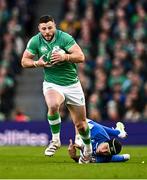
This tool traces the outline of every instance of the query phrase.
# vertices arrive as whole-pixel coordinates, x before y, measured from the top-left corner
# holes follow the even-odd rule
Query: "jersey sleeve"
[[[126,160],[123,155],[114,155],[112,156],[96,156],[95,159],[96,164],[97,163],[110,162],[124,162],[130,160],[126,158]]]
[[[123,155],[113,155],[111,159],[111,162],[123,162],[128,160],[129,159],[125,159]]]
[[[76,42],[72,36],[66,33],[63,33],[63,45],[65,50],[68,51],[75,43],[76,45]]]
[[[97,155],[95,158],[95,162],[98,163],[111,162],[112,156],[103,156]]]
[[[26,49],[28,51],[32,54],[35,55],[37,54],[37,45],[36,38],[34,37],[32,37],[28,42]]]

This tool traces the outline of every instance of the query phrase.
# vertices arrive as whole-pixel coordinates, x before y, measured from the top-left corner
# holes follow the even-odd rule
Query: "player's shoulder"
[[[39,36],[40,36],[38,32],[37,34],[36,34],[29,39],[28,43],[35,43],[39,40]]]
[[[39,33],[35,34],[35,35],[31,37],[31,40],[39,40],[40,36],[40,33]]]
[[[66,32],[65,32],[61,30],[57,29],[58,36],[64,38],[73,38],[71,35]]]
[[[33,47],[33,48],[38,46],[39,40],[39,34],[40,33],[36,34],[30,38],[27,44],[27,48],[29,48],[29,49]]]

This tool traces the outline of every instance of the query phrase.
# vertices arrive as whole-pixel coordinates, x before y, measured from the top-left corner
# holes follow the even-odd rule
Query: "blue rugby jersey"
[[[101,142],[105,142],[109,140],[110,140],[110,138],[108,134],[104,128],[103,127],[103,126],[89,119],[87,119],[87,120],[90,130],[91,139],[93,151],[94,155],[96,155],[96,150],[99,144],[103,143]]]
[[[101,125],[100,124],[93,121],[89,119],[87,119],[88,124],[90,129],[91,139],[93,151],[92,157],[93,155],[92,161],[97,163],[106,162],[119,162],[126,161],[123,156],[124,155],[120,155],[106,156],[98,155],[96,154],[96,150],[99,144],[100,144],[109,140],[110,140],[110,136],[113,135],[114,137],[118,137],[119,131],[105,126]]]

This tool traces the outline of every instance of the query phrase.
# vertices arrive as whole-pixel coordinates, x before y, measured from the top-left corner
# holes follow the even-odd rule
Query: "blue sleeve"
[[[111,162],[111,160],[112,156],[101,156],[99,155],[95,157],[95,161],[96,163],[100,163]]]
[[[125,160],[123,155],[113,155],[111,159],[111,162],[123,162],[127,161],[126,158]]]
[[[110,136],[118,137],[119,133],[120,133],[119,130],[113,129],[102,125],[102,126],[108,134]]]
[[[103,129],[104,131],[105,129],[105,131],[109,136],[118,137],[118,136],[120,133],[120,131],[115,129],[113,129],[108,127],[95,122],[93,120],[89,119],[87,119],[87,121],[90,127],[91,125],[93,127],[94,126],[97,131],[97,132],[99,135],[101,131],[101,134],[103,132],[104,133]],[[90,129],[92,129],[91,127]]]
[[[123,155],[115,155],[111,156],[96,156],[95,158],[95,162],[98,163],[102,163],[115,162],[124,162],[129,160],[127,159],[125,159]]]

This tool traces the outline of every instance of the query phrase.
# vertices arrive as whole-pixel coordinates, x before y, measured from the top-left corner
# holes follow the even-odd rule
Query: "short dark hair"
[[[39,20],[39,24],[42,23],[46,23],[50,21],[54,22],[54,18],[50,15],[45,15],[41,16]]]
[[[122,148],[122,144],[116,139],[114,138],[108,141],[106,142],[108,142],[111,154],[112,155],[119,154]]]

